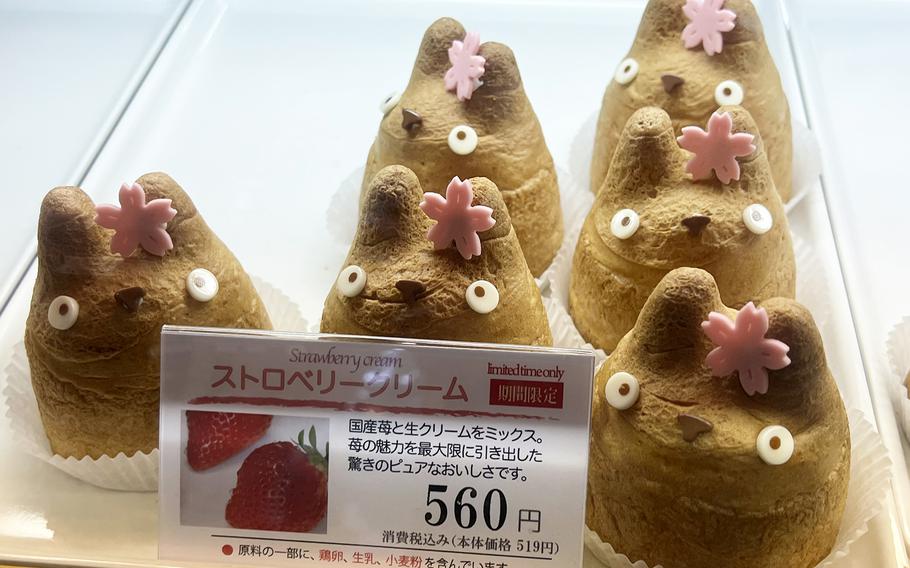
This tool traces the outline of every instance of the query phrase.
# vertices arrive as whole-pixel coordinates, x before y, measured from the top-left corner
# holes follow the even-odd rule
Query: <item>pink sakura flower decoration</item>
[[[707,55],[711,56],[722,51],[723,43],[722,32],[729,32],[734,28],[736,15],[732,10],[722,9],[725,0],[687,0],[682,10],[690,22],[683,30],[682,37],[685,47],[691,49],[701,43]]]
[[[716,346],[707,356],[705,361],[715,377],[725,377],[737,370],[741,386],[749,397],[757,393],[765,394],[768,389],[768,370],[778,370],[787,367],[791,362],[787,355],[789,348],[786,344],[778,340],[764,337],[770,327],[767,312],[762,308],[757,308],[750,301],[738,312],[735,322],[725,315],[717,312],[711,312],[701,328]]]
[[[748,133],[732,133],[733,120],[729,113],[715,113],[709,118],[707,132],[696,126],[682,127],[682,135],[677,138],[678,145],[696,155],[686,164],[686,170],[697,180],[710,179],[712,169],[718,179],[725,185],[740,178],[740,167],[735,157],[747,156],[755,151],[754,136]]]
[[[433,192],[424,193],[424,199],[419,205],[426,215],[438,222],[427,232],[427,238],[433,242],[436,250],[447,248],[454,243],[458,251],[464,259],[468,260],[481,254],[481,242],[477,233],[492,228],[496,222],[492,216],[493,209],[486,206],[472,206],[473,194],[472,183],[468,180],[461,181],[456,175],[447,187],[445,197]]]
[[[166,225],[178,212],[171,207],[171,199],[154,199],[146,204],[146,195],[142,187],[137,182],[130,185],[124,183],[121,187],[119,193],[120,206],[105,204],[96,206],[96,222],[104,228],[115,230],[115,234],[111,241],[111,251],[125,257],[131,255],[139,245],[152,255],[162,256],[174,247],[172,241],[166,230]]]
[[[470,99],[473,93],[481,84],[479,79],[484,73],[485,57],[477,55],[480,45],[479,33],[467,32],[464,41],[454,40],[448,51],[449,59],[452,65],[447,71],[444,77],[446,91],[456,90],[457,97],[461,102]]]

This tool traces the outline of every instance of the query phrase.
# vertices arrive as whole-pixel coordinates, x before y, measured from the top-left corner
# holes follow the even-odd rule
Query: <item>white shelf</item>
[[[0,139],[4,179],[3,199],[4,221],[0,227],[0,307],[4,303],[33,258],[35,227],[39,206],[44,194],[54,186],[79,182],[184,8],[188,0],[141,1],[125,3],[114,0],[78,0],[62,3],[45,0],[3,0],[0,5],[0,114],[3,118]]]
[[[902,317],[910,315],[910,266],[907,212],[910,208],[910,184],[899,170],[905,159],[906,134],[910,129],[910,116],[906,109],[910,78],[905,71],[910,54],[907,30],[910,25],[910,3],[892,0],[863,0],[862,5],[844,0],[806,0],[789,4],[794,52],[801,72],[810,120],[823,142],[824,185],[845,277],[880,430],[895,464],[894,491],[904,538],[910,544],[910,480],[907,469],[910,449],[899,428],[892,399],[892,376],[887,363],[886,340],[890,330]]]

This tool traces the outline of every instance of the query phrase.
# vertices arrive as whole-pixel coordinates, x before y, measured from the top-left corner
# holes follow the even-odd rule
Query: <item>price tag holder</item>
[[[579,567],[581,563],[594,359],[591,351],[448,342],[166,326],[162,332],[160,440],[160,558],[264,566],[351,566],[440,568]]]

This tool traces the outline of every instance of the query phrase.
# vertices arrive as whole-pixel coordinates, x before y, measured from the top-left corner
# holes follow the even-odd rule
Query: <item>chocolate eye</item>
[[[367,278],[366,272],[360,267],[356,265],[350,265],[340,272],[336,282],[336,287],[341,294],[346,297],[355,297],[361,293],[365,286]]]
[[[787,428],[780,425],[773,425],[764,427],[758,435],[756,441],[757,452],[760,458],[766,463],[770,465],[781,465],[787,462],[793,455],[795,446],[793,437]]]
[[[216,296],[219,290],[219,284],[217,279],[213,273],[206,269],[202,268],[196,268],[189,273],[186,279],[186,283],[187,291],[194,300],[201,302],[209,302]]]
[[[614,374],[607,380],[605,387],[605,397],[609,405],[618,410],[625,410],[630,408],[638,401],[640,390],[639,382],[634,376],[627,372],[622,371]]]
[[[401,97],[401,93],[394,91],[383,98],[379,105],[379,109],[383,115],[387,115],[398,103]]]
[[[48,319],[51,326],[58,330],[66,330],[72,327],[77,321],[79,312],[79,304],[73,297],[62,295],[57,297],[51,302],[48,312]]]
[[[627,239],[634,235],[640,225],[640,219],[638,214],[632,209],[622,209],[615,214],[611,221],[611,231],[614,236],[622,240]]]
[[[621,85],[625,85],[634,80],[638,73],[639,69],[639,64],[634,58],[627,58],[621,61],[614,74],[614,80]]]
[[[453,152],[459,155],[466,155],[470,154],[476,149],[478,142],[478,136],[476,132],[472,127],[465,125],[458,125],[451,130],[448,137],[448,145]]]
[[[751,204],[744,209],[742,219],[748,230],[757,235],[761,235],[767,233],[773,226],[773,218],[769,210],[761,204]]]
[[[499,294],[497,289],[491,282],[484,280],[477,280],[467,287],[465,295],[469,307],[474,311],[480,314],[486,314],[491,312],[498,306],[499,300]]]
[[[721,106],[728,105],[739,105],[743,102],[744,96],[744,89],[740,84],[732,80],[725,80],[718,84],[715,90],[715,100],[717,104]]]

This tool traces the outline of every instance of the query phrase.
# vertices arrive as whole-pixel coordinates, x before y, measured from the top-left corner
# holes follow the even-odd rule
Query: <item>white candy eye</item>
[[[497,289],[491,282],[484,280],[478,280],[469,285],[465,294],[467,302],[470,308],[476,312],[482,314],[486,314],[491,312],[498,306],[499,300],[499,294]]]
[[[761,204],[752,204],[743,209],[743,220],[748,230],[755,234],[760,235],[768,232],[773,226],[773,218],[769,210]]]
[[[458,125],[451,130],[448,137],[448,145],[453,152],[459,155],[466,155],[470,154],[476,149],[478,142],[478,136],[476,132],[472,127],[465,125]]]
[[[379,108],[383,115],[388,114],[399,102],[401,97],[401,93],[394,91],[383,98],[380,103]]]
[[[721,106],[726,105],[739,105],[743,102],[744,96],[744,88],[738,83],[731,80],[725,80],[717,85],[715,92],[715,100],[717,104]]]
[[[639,64],[634,58],[627,58],[621,61],[615,72],[614,77],[615,81],[620,84],[623,85],[629,84],[637,76],[639,69]]]
[[[614,236],[622,240],[630,238],[638,229],[640,225],[640,220],[639,216],[634,210],[628,209],[622,209],[615,214],[611,221],[611,231]]]
[[[209,302],[216,296],[219,290],[219,284],[217,279],[213,273],[206,269],[202,268],[196,268],[189,273],[186,280],[187,291],[194,300],[201,302]]]
[[[640,390],[639,382],[634,376],[629,373],[620,371],[614,374],[607,380],[605,387],[605,396],[609,405],[619,410],[625,410],[630,408],[638,401]]]
[[[48,319],[51,326],[58,330],[66,330],[72,327],[77,321],[79,312],[79,304],[74,298],[63,295],[57,297],[51,302],[48,312]]]
[[[758,435],[756,441],[756,447],[760,458],[766,463],[770,465],[780,465],[786,463],[792,457],[795,447],[792,435],[787,428],[780,425],[772,425],[764,428]]]
[[[360,294],[365,286],[367,278],[366,272],[360,267],[356,265],[350,265],[340,272],[336,282],[336,287],[341,294],[346,297],[354,297]]]

